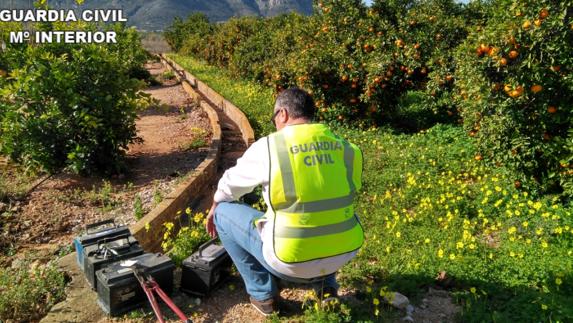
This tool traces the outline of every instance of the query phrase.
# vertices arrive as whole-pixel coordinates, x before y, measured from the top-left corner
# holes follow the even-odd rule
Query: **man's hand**
[[[214,223],[214,212],[218,204],[219,203],[213,202],[212,206],[207,216],[206,220],[206,229],[208,234],[213,238],[217,237],[217,232],[216,227]]]

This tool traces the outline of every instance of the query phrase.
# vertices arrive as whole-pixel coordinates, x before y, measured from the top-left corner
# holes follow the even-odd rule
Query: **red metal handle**
[[[164,323],[163,317],[158,304],[153,294],[154,290],[159,296],[175,314],[179,317],[182,322],[187,323],[192,323],[183,312],[178,308],[167,294],[163,291],[155,280],[150,276],[145,277],[141,277],[138,273],[135,273],[136,277],[137,277],[149,300],[157,318],[160,323]]]
[[[153,286],[147,286],[147,282],[141,284],[145,292],[154,312],[157,318],[160,323],[164,323],[163,315],[162,314],[159,306],[153,294],[153,290],[156,288]]]

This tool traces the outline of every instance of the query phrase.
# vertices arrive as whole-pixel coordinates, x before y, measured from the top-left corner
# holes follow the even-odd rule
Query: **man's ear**
[[[281,113],[279,113],[280,117],[282,118],[282,122],[286,124],[287,123],[289,119],[289,115],[287,109],[282,109]]]

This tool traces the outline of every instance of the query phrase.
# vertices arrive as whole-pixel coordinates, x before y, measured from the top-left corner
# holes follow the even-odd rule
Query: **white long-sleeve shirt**
[[[236,165],[225,172],[219,182],[214,198],[216,203],[235,201],[245,194],[252,192],[255,187],[261,184],[263,198],[266,204],[270,206],[269,190],[270,162],[268,148],[268,137],[263,137],[252,144],[238,160]],[[292,264],[282,262],[276,256],[273,249],[273,217],[266,217],[257,223],[257,228],[263,243],[263,256],[268,265],[278,272],[291,277],[306,278],[312,278],[326,275],[335,272],[354,257],[358,251],[353,251],[348,253],[327,258]]]

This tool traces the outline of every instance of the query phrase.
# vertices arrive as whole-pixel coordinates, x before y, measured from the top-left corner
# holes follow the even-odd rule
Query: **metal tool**
[[[150,303],[157,318],[160,323],[165,323],[164,319],[156,299],[155,300],[154,292],[158,294],[159,296],[175,314],[179,317],[182,322],[189,323],[193,322],[178,308],[164,291],[160,288],[159,284],[155,281],[153,277],[147,274],[144,267],[135,265],[129,268],[131,268],[136,278],[139,282],[145,293]]]

